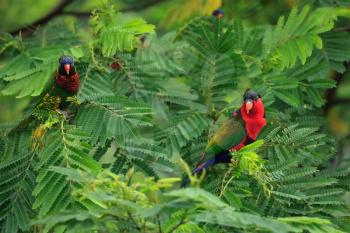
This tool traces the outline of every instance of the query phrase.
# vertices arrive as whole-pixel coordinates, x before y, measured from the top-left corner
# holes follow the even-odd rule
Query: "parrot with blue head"
[[[224,11],[221,9],[217,9],[212,12],[212,16],[216,17],[216,18],[220,19],[224,17]]]
[[[56,96],[60,98],[59,109],[65,109],[69,104],[66,97],[71,97],[78,92],[80,86],[80,82],[79,75],[74,65],[74,59],[70,56],[64,55],[59,58],[59,66],[55,75],[54,84],[52,88],[48,94],[51,96]]]
[[[74,59],[70,56],[64,55],[59,58],[58,63],[58,67],[52,78],[50,82],[46,84],[46,87],[41,96],[37,98],[27,111],[30,112],[18,125],[9,132],[9,135],[19,130],[26,128],[36,117],[34,116],[37,109],[42,110],[56,111],[61,114],[67,119],[70,115],[65,110],[70,103],[67,98],[75,95],[78,91],[80,86],[80,82],[79,75],[76,69],[74,63]]]

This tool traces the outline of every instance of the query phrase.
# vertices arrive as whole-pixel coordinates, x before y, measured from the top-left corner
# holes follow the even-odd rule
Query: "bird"
[[[144,34],[139,37],[139,38],[141,46],[141,48],[145,49],[146,48],[148,47],[147,41],[147,37],[146,34]]]
[[[120,71],[122,67],[122,66],[118,60],[114,60],[116,61],[113,61],[110,65],[111,68],[116,71]]]
[[[60,97],[59,110],[64,110],[69,104],[67,98],[75,95],[78,91],[80,86],[80,82],[79,75],[74,65],[74,59],[70,56],[64,55],[59,58],[59,65],[54,78],[54,84],[48,94],[48,95],[53,96]]]
[[[66,110],[69,104],[68,97],[74,96],[78,91],[80,86],[80,82],[79,75],[76,69],[74,63],[74,59],[70,56],[64,55],[59,58],[58,63],[58,67],[54,74],[52,79],[47,83],[45,87],[42,95],[37,98],[28,110],[29,114],[25,118],[21,120],[19,124],[8,133],[11,134],[17,131],[25,128],[36,118],[35,114],[36,110],[55,111],[62,115],[66,120],[69,116]]]
[[[224,11],[221,9],[217,9],[212,12],[212,16],[216,17],[216,18],[220,19],[224,17]]]
[[[252,90],[248,90],[244,93],[241,108],[232,113],[230,119],[224,123],[209,141],[204,152],[192,173],[192,176],[203,171],[209,167],[219,163],[230,163],[232,158],[231,156],[231,152],[238,151],[243,147],[254,142],[263,128],[264,128],[267,122],[266,120],[264,106],[261,95]],[[183,182],[183,186],[190,180],[188,179]],[[207,158],[211,158],[206,161],[203,161]]]

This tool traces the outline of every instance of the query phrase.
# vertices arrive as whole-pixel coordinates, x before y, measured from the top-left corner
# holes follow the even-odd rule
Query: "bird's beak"
[[[248,115],[253,107],[253,101],[251,100],[246,100],[245,103],[246,111]]]
[[[68,76],[69,74],[71,65],[70,67],[70,64],[66,64],[65,63],[64,68],[66,72]]]

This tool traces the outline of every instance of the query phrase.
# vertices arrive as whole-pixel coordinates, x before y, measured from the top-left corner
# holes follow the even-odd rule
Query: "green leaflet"
[[[300,227],[299,231],[301,232],[304,230],[308,230],[311,232],[329,232],[340,233],[344,232],[333,227],[330,221],[328,220],[316,218],[295,217],[286,217],[284,218],[279,218],[280,221],[287,223],[291,225],[297,229]]]
[[[98,94],[103,95],[101,94],[108,95],[113,95],[113,91],[111,87],[112,86],[111,82],[111,78],[109,74],[101,72],[98,71],[88,65],[87,67],[86,64],[82,64],[77,66],[77,70],[79,70],[79,74],[80,76],[81,82],[78,94],[77,93],[77,98],[82,102],[94,95]]]
[[[27,54],[21,54],[15,59],[2,68],[2,78],[10,83],[1,91],[5,95],[16,95],[17,98],[21,98],[27,96],[38,96],[43,92],[49,81],[51,78],[53,81],[53,75],[55,70],[57,66],[57,57],[64,51],[59,48],[53,46],[52,48],[38,49],[33,49],[29,50]]]
[[[4,150],[5,148],[4,154],[7,154],[7,159],[1,163],[0,168],[0,221],[2,221],[2,230],[8,232],[16,232],[20,230],[25,231],[30,229],[30,220],[35,214],[31,207],[33,200],[32,191],[35,184],[35,175],[32,162],[36,153],[28,151],[28,140],[24,140],[23,136],[28,136],[28,134],[24,133],[15,135],[11,138],[11,141],[5,141]]]
[[[58,65],[58,58],[63,54],[65,49],[61,46],[48,46],[43,48],[31,48],[26,51],[19,54],[10,62],[0,69],[0,78],[9,83],[2,89],[1,93],[5,95],[13,95],[18,98],[22,98],[28,96],[38,96],[48,91],[52,84],[54,79],[54,75]]]
[[[36,198],[32,208],[39,209],[39,215],[41,216],[68,208],[73,202],[71,195],[72,189],[72,181],[68,180],[63,176],[50,169],[53,166],[73,167],[92,172],[93,173],[98,173],[101,169],[100,165],[89,156],[88,153],[92,148],[87,144],[83,142],[89,138],[73,126],[67,125],[61,122],[59,129],[51,133],[47,138],[48,143],[40,154],[40,160],[35,167],[38,172],[38,175],[36,180],[37,184],[33,190],[33,194]]]
[[[166,128],[160,131],[159,133],[164,134],[163,140],[162,141],[165,146],[167,151],[169,155],[176,155],[180,150],[183,147],[189,142],[196,138],[198,138],[208,126],[209,123],[208,119],[198,114],[190,115],[183,119],[181,119],[177,122],[174,118],[175,124],[171,124]]]
[[[229,94],[233,92],[235,87],[238,76],[247,71],[248,63],[241,54],[235,53],[234,49],[238,42],[232,41],[237,39],[243,43],[243,26],[236,23],[236,30],[231,26],[224,29],[224,26],[218,21],[213,21],[209,20],[197,25],[187,34],[185,38],[192,47],[192,51],[188,55],[190,64],[192,64],[191,71],[195,73],[198,78],[196,85],[194,86],[205,101],[204,102],[210,111],[224,108],[227,105]],[[250,72],[260,72],[254,67],[249,67],[251,68]],[[209,27],[213,30],[208,30]]]
[[[86,99],[87,103],[81,107],[76,118],[76,123],[81,126],[83,130],[92,136],[91,140],[94,144],[99,140],[102,144],[108,139],[115,139],[122,142],[130,138],[138,138],[138,127],[147,127],[152,126],[150,115],[152,115],[151,109],[146,104],[132,100],[122,96],[109,95],[105,96],[104,95],[96,96],[91,96]]]
[[[266,218],[264,220],[262,217],[245,213],[240,213],[236,212],[229,208],[225,208],[221,210],[209,211],[202,211],[204,212],[196,217],[196,221],[201,222],[221,225],[229,227],[249,228],[254,229],[261,228],[268,231],[277,233],[282,232],[288,232],[293,231],[293,228],[290,226],[281,222]]]
[[[297,8],[293,8],[287,20],[283,16],[279,18],[276,28],[273,30],[267,30],[264,40],[264,44],[267,57],[266,58],[279,65],[283,69],[291,67],[299,60],[302,64],[306,64],[306,59],[311,56],[314,47],[320,50],[323,46],[323,43],[320,34],[328,31],[332,29],[334,25],[334,22],[340,13],[336,9],[330,8],[320,8],[310,12],[310,7],[306,6],[299,12]]]
[[[324,45],[322,50],[324,51],[323,56],[325,60],[330,66],[333,69],[338,72],[344,73],[345,69],[343,62],[345,60],[350,60],[350,38],[348,33],[344,32],[338,32],[332,31],[327,33],[322,34],[322,40],[324,41]]]
[[[289,90],[275,90],[273,91],[275,95],[275,96],[284,102],[294,107],[298,107],[300,104],[299,100],[293,89],[293,91]]]
[[[116,51],[130,51],[137,47],[140,43],[138,36],[139,36],[145,33],[149,33],[154,32],[154,25],[148,24],[141,18],[127,19],[124,16],[123,18],[121,13],[116,13],[114,8],[106,5],[105,9],[98,11],[94,11],[94,12],[90,20],[90,24],[93,28],[94,32],[98,38],[96,42],[102,47],[102,54],[106,57],[113,57]]]

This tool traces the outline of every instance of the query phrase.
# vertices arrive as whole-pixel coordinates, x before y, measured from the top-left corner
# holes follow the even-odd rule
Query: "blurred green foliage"
[[[32,22],[47,14],[49,12],[61,1],[59,0],[52,0],[48,1],[44,0],[28,0],[24,1],[20,0],[2,0],[0,3],[0,32],[11,31],[18,28],[25,26],[30,26],[31,22]]]

